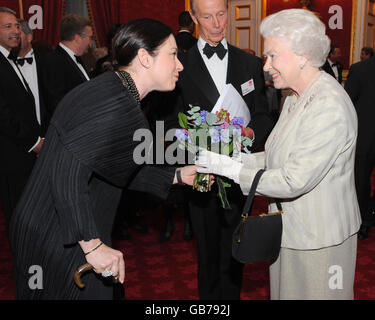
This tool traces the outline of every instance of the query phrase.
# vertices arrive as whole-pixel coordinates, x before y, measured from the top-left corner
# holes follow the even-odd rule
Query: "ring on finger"
[[[104,277],[108,277],[113,275],[113,272],[109,270],[105,270],[100,274]]]

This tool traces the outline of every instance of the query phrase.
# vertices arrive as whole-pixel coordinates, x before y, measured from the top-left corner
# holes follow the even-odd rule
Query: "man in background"
[[[373,48],[369,47],[364,47],[361,49],[360,60],[363,61],[369,59],[374,55],[374,51]]]
[[[246,131],[251,139],[255,133],[255,140],[252,151],[257,150],[266,139],[273,126],[273,122],[269,116],[267,101],[265,95],[265,84],[261,59],[229,44],[225,38],[228,19],[228,0],[193,0],[191,4],[191,15],[194,22],[199,28],[199,38],[196,44],[185,54],[180,56],[184,69],[180,74],[176,91],[179,91],[182,103],[182,111],[187,112],[189,104],[200,106],[202,110],[211,112],[226,84],[231,83],[244,100],[251,114],[251,121]],[[211,192],[201,193],[193,190],[189,196],[189,204],[193,233],[197,240],[198,250],[198,286],[200,299],[208,299],[215,300],[222,299],[231,300],[240,299],[243,265],[233,259],[231,249],[233,232],[240,220],[245,198],[238,186],[231,183],[231,188],[227,189],[228,200],[232,209],[223,209],[217,196],[217,187],[214,183]]]
[[[60,35],[61,41],[53,53],[47,56],[42,78],[43,82],[43,90],[45,94],[45,101],[51,115],[52,115],[57,105],[60,101],[67,93],[80,84],[90,80],[89,76],[82,61],[81,56],[88,52],[89,47],[92,45],[93,36],[93,32],[91,24],[89,20],[76,14],[70,14],[63,17],[60,24]]]
[[[179,16],[178,20],[180,29],[177,35],[176,36],[176,41],[178,48],[180,52],[186,52],[192,47],[196,44],[197,40],[192,34],[194,33],[195,26],[193,21],[188,11],[183,11]]]
[[[42,74],[43,64],[43,55],[35,52],[32,45],[33,39],[33,32],[25,20],[19,19],[18,21],[21,27],[20,41],[20,45],[18,53],[17,63],[31,90],[35,101],[35,109],[38,122],[42,127],[43,132],[46,132],[49,122],[49,116],[46,110],[44,102],[43,93],[40,89],[41,85],[40,75]]]
[[[341,85],[342,82],[342,74],[343,66],[340,62],[341,54],[341,50],[338,46],[334,45],[331,45],[331,48],[329,52],[328,57],[325,63],[322,68],[325,71],[335,78]]]
[[[0,8],[0,68],[1,72],[0,81],[0,190],[0,199],[7,229],[8,229],[12,213],[25,186],[32,170],[38,154],[42,150],[44,131],[37,114],[35,99],[33,92],[28,82],[22,72],[16,55],[13,53],[19,49],[21,36],[21,27],[19,22],[16,17],[15,12],[7,8]],[[22,46],[27,46],[24,42]]]
[[[350,68],[347,80],[345,84],[345,88],[352,100],[356,110],[358,118],[358,132],[355,163],[355,179],[357,195],[362,220],[362,224],[358,234],[358,239],[367,239],[371,226],[375,223],[372,212],[375,208],[370,206],[374,201],[370,197],[371,184],[370,180],[372,171],[375,163],[375,128],[374,124],[375,112],[374,104],[375,100],[375,83],[374,79],[375,69],[375,55],[370,58],[354,64]]]

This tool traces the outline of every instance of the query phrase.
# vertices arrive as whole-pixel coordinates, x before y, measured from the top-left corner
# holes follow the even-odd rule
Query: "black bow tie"
[[[7,58],[10,60],[11,60],[16,63],[17,59],[17,56],[12,53],[14,52],[10,52]]]
[[[17,63],[21,66],[23,66],[26,60],[29,64],[31,64],[33,63],[33,59],[32,57],[28,57],[26,58],[21,58],[17,59]]]
[[[225,56],[227,52],[227,49],[225,49],[222,43],[219,43],[216,47],[210,46],[207,42],[204,48],[203,47],[203,52],[208,58],[209,59],[216,53],[218,57],[222,60]]]
[[[82,65],[83,65],[83,61],[81,57],[76,55],[75,56],[77,63],[81,64]]]

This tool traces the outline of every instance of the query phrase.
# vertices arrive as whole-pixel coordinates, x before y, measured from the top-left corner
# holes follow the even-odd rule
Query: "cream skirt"
[[[355,234],[339,245],[315,250],[298,250],[281,248],[279,257],[270,267],[270,276],[271,300],[306,300],[310,299],[319,300],[339,299],[350,300],[354,298],[353,290],[356,262],[357,240],[357,235]]]

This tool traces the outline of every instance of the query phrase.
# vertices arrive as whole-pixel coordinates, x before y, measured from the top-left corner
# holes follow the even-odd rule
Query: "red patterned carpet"
[[[180,211],[175,211],[174,218],[176,226],[175,231],[170,241],[162,244],[158,242],[164,218],[160,208],[156,210],[145,212],[144,219],[149,228],[149,234],[142,235],[130,230],[132,238],[130,241],[115,241],[114,246],[123,251],[126,261],[126,280],[125,285],[126,299],[131,300],[198,300],[196,275],[197,271],[195,241],[187,242],[183,240],[183,217]],[[357,269],[355,283],[355,300],[375,299],[375,226],[368,239],[359,241],[358,244]],[[268,277],[268,267],[266,263],[258,265],[249,265],[245,267],[242,293],[240,298],[252,300],[269,300]],[[2,213],[0,216],[0,300],[14,300],[13,274],[11,258],[5,230]],[[258,211],[265,209],[265,202],[264,198],[257,198],[254,208]]]

